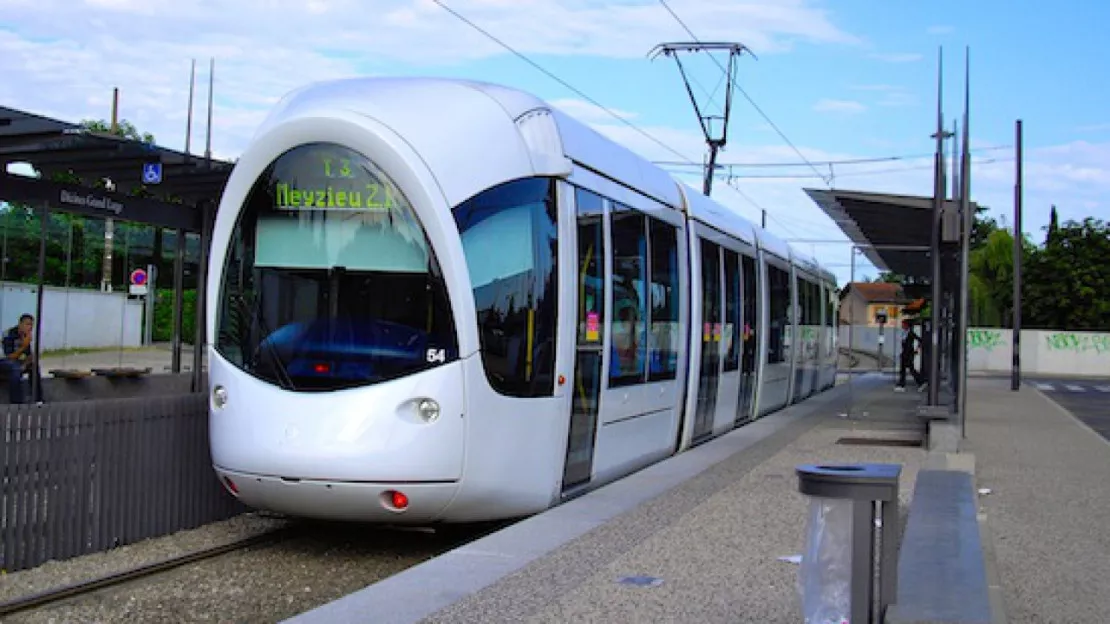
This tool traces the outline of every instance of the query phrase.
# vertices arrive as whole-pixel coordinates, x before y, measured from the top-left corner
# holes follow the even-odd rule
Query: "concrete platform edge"
[[[993,539],[993,535],[990,530],[985,513],[978,513],[978,522],[988,586],[988,595],[992,618],[992,624],[1008,624],[1008,619],[1006,615],[1002,584],[998,569]]]
[[[977,504],[977,522],[979,530],[988,590],[988,597],[992,619],[992,624],[1008,624],[1002,586],[998,568],[993,536],[987,520],[987,514],[982,511],[982,506]],[[966,452],[944,453],[945,469],[954,470],[965,470],[971,474],[978,498],[978,484],[976,480],[976,462],[974,453]]]
[[[313,624],[317,622],[363,622],[408,624],[419,621],[499,581],[510,574],[622,514],[679,486],[739,452],[756,445],[795,422],[807,419],[832,406],[849,391],[846,383],[796,405],[791,406],[733,430],[684,453],[673,456],[568,502],[526,519],[357,591],[286,620],[293,624]],[[882,377],[875,374],[853,382],[880,385]]]

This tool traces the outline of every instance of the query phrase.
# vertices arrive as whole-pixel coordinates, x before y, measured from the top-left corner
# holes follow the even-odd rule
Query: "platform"
[[[845,385],[807,402],[770,416],[562,506],[526,520],[288,621],[303,624],[321,622],[726,622],[793,623],[801,620],[795,558],[803,550],[807,500],[797,492],[795,465],[816,462],[878,462],[902,464],[900,492],[903,528],[918,471],[928,464],[975,472],[976,488],[989,487],[991,493],[979,498],[984,547],[997,621],[1009,610],[1009,622],[1101,622],[1110,610],[1110,595],[1097,589],[1110,574],[1110,545],[1095,527],[1110,516],[1110,445],[1030,386],[1010,393],[1007,380],[975,379],[970,384],[968,438],[962,445],[976,456],[931,453],[917,445],[925,426],[915,414],[921,395],[892,392],[891,377],[855,375],[850,393]]]

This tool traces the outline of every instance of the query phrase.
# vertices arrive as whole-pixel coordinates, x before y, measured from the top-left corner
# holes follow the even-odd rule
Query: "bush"
[[[157,289],[156,294],[154,315],[153,340],[157,342],[168,342],[172,340],[174,297],[173,289]],[[184,290],[183,297],[182,326],[182,341],[189,344],[193,343],[196,329],[196,305],[197,293],[195,289]]]

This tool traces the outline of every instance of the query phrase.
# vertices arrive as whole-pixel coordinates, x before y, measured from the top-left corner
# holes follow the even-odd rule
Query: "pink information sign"
[[[587,312],[586,321],[586,341],[595,341],[599,340],[599,315],[596,311]]]

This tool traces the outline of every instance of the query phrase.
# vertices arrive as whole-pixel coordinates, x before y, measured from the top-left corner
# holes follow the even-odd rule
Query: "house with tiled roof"
[[[853,282],[846,285],[840,292],[839,323],[843,325],[868,326],[879,326],[880,311],[886,314],[886,326],[900,326],[904,307],[913,301],[905,295],[901,284],[880,282]]]

